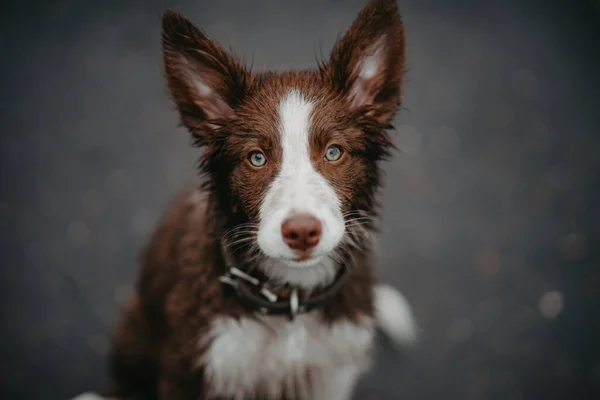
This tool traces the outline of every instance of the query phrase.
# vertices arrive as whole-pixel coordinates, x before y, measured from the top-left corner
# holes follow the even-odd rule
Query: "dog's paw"
[[[82,394],[81,394],[70,400],[109,400],[92,392],[87,392]]]
[[[417,341],[418,329],[414,319],[410,305],[404,296],[396,289],[391,286],[383,284],[379,284],[374,286],[374,294],[375,310],[377,323],[382,332],[397,346],[402,347],[407,347],[412,345]]]

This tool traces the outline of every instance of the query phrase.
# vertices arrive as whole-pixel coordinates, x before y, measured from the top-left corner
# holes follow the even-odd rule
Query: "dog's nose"
[[[320,221],[312,215],[304,213],[300,213],[293,216],[284,221],[282,225],[282,235],[285,242],[291,249],[298,251],[305,252],[315,247],[319,242],[322,231],[322,226]]]

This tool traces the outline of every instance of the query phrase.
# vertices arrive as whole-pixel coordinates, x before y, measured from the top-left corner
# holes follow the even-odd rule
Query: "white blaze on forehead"
[[[293,89],[283,97],[279,107],[279,130],[282,159],[279,171],[266,193],[260,209],[261,220],[258,237],[258,243],[262,250],[269,258],[290,261],[297,256],[284,242],[281,232],[281,226],[286,219],[297,213],[308,213],[320,220],[323,228],[320,242],[314,250],[315,259],[313,263],[325,262],[330,265],[329,261],[318,259],[322,257],[328,257],[341,240],[344,232],[344,223],[340,208],[340,202],[334,190],[326,178],[317,171],[311,159],[310,139],[312,118],[315,102],[308,99],[299,90]],[[279,279],[288,279],[291,275],[278,276],[284,269],[273,268],[273,263],[269,261],[269,271],[274,271]],[[319,268],[325,272],[323,279],[330,274],[329,268]],[[308,267],[309,265],[291,264],[295,267]],[[311,283],[318,278],[310,278]]]
[[[284,167],[294,168],[294,162],[301,161],[305,164],[310,163],[309,140],[310,127],[313,107],[313,103],[305,99],[300,92],[296,90],[291,90],[283,100],[280,105],[280,130],[282,138],[283,158],[282,172],[284,172]]]
[[[338,204],[337,196],[325,178],[314,168],[311,158],[310,140],[312,116],[314,103],[304,97],[300,91],[293,89],[282,100],[279,107],[280,119],[279,131],[281,139],[282,161],[278,175],[273,183],[271,191],[278,191],[278,196],[272,200],[279,203],[278,207],[289,208],[289,214],[296,212],[308,212],[319,217],[317,208],[321,205],[320,196],[322,201],[329,202],[329,206],[335,208]]]

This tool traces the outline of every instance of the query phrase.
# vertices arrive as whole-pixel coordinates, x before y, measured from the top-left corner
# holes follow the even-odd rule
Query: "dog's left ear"
[[[229,121],[236,118],[235,109],[242,102],[251,84],[252,76],[233,55],[225,51],[214,41],[209,38],[186,18],[177,12],[168,10],[163,14],[162,31],[163,54],[168,88],[180,114],[182,122],[196,138],[201,145],[209,144],[215,139],[214,128],[225,124]]]
[[[332,83],[348,100],[351,110],[364,112],[383,125],[389,124],[397,112],[401,98],[402,82],[405,69],[405,43],[403,26],[395,0],[370,0],[360,13],[347,32],[334,46],[328,66]]]

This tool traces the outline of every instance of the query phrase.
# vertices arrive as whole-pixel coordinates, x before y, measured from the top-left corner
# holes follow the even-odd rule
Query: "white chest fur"
[[[200,344],[206,349],[199,364],[203,365],[213,394],[237,397],[250,396],[258,387],[267,392],[270,397],[276,398],[287,391],[288,385],[303,386],[309,398],[313,400],[324,398],[328,400],[347,399],[357,378],[369,365],[371,351],[374,341],[375,329],[374,320],[365,317],[360,323],[338,322],[331,324],[324,323],[318,314],[304,314],[291,321],[284,317],[261,317],[257,319],[243,318],[239,320],[227,317],[219,318],[212,323],[209,333],[202,338]],[[306,381],[306,370],[312,372],[322,384],[313,380],[310,388]]]

